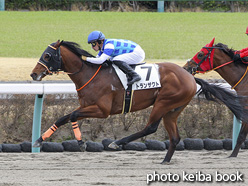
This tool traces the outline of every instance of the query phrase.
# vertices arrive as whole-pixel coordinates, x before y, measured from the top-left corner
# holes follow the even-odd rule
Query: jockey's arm
[[[86,61],[96,64],[100,64],[104,63],[107,59],[109,59],[110,56],[103,53],[101,56],[95,58],[91,57],[87,57],[86,60]]]
[[[241,50],[240,51],[240,57],[242,58],[248,56],[248,47],[246,48],[245,48]]]
[[[114,45],[110,43],[108,44],[105,45],[105,46],[102,54],[99,54],[102,52],[98,52],[100,53],[96,56],[96,58],[91,57],[87,57],[86,60],[89,62],[96,64],[101,64],[105,62],[106,60],[110,58],[112,53],[113,53],[114,49]]]

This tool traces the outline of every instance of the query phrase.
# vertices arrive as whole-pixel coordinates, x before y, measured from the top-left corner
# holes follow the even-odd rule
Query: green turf
[[[145,12],[139,13],[131,12],[127,13],[115,12],[67,12],[59,11],[37,12],[6,12],[0,12],[0,57],[39,57],[49,43],[55,42],[57,39],[77,42],[86,50],[95,55],[96,54],[87,43],[87,37],[90,32],[94,30],[101,30],[107,38],[119,38],[132,40],[140,44],[145,51],[147,59],[184,59],[191,58],[201,47],[210,42],[213,37],[216,37],[216,43],[221,42],[235,49],[241,49],[248,46],[248,37],[244,34],[245,30],[248,25],[248,13],[155,13]]]

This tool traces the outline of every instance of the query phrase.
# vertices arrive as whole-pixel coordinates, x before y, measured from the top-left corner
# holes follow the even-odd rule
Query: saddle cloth
[[[134,70],[141,76],[141,80],[137,82],[135,82],[132,86],[132,90],[139,90],[148,89],[157,88],[161,87],[160,80],[160,76],[158,70],[158,65],[156,64],[144,64],[140,65],[136,65]],[[122,84],[126,91],[127,87],[127,77],[116,65],[112,64],[113,68],[115,69],[116,73],[120,80]]]

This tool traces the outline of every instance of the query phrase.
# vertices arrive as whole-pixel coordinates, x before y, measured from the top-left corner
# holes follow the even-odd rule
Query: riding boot
[[[142,79],[141,78],[140,75],[135,72],[126,62],[118,61],[113,61],[113,63],[119,67],[129,78],[128,77],[128,81],[127,85],[132,85],[133,83],[138,81]]]

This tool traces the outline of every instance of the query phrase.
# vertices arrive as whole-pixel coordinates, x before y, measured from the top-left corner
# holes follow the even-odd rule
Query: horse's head
[[[211,42],[202,48],[193,58],[188,60],[187,63],[182,67],[185,69],[189,72],[194,75],[195,74],[198,72],[202,72],[202,73],[210,70],[213,69],[213,59],[215,47],[213,47],[213,45],[215,38],[213,38]]]
[[[60,52],[60,45],[61,45],[63,41],[61,43],[59,40],[55,43],[53,43],[49,45],[48,46],[41,56],[37,64],[32,71],[33,72],[29,75],[36,81],[41,81],[46,75],[50,75],[61,70],[62,62],[62,60]]]

